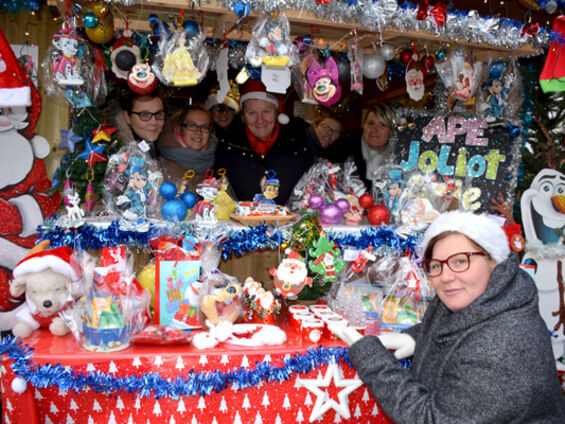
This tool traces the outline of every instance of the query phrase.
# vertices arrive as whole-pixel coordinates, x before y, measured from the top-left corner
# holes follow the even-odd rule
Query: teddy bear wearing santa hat
[[[0,189],[0,275],[0,330],[4,331],[13,327],[15,323],[15,309],[24,300],[11,297],[9,290],[9,282],[12,277],[12,271],[18,262],[22,260],[37,240],[37,228],[47,216],[52,215],[57,209],[60,202],[59,194],[49,197],[44,192],[52,186],[47,176],[43,159],[50,153],[50,146],[43,137],[34,136],[35,126],[41,110],[41,96],[28,75],[18,61],[1,29],[0,32],[0,112]]]

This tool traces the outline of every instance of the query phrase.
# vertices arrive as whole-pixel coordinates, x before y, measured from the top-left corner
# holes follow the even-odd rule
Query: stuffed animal
[[[220,273],[210,276],[205,282],[205,286],[201,289],[201,294],[199,302],[199,315],[200,321],[205,327],[209,327],[208,322],[215,326],[222,322],[229,322],[234,323],[241,318],[243,314],[242,297],[242,287],[235,278],[229,277],[223,274]]]
[[[79,266],[72,249],[68,247],[60,247],[55,249],[35,252],[27,256],[17,264],[13,271],[14,279],[10,286],[10,293],[14,296],[21,296],[25,291],[26,297],[26,304],[17,314],[18,321],[12,330],[14,336],[24,338],[29,337],[33,331],[39,328],[48,328],[54,334],[60,336],[67,334],[69,330],[59,313],[71,306],[72,294],[72,284],[78,280],[81,274]]]

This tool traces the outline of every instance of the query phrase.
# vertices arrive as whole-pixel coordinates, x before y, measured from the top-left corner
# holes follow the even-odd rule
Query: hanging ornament
[[[321,66],[319,62],[314,59],[308,69],[307,74],[308,81],[312,89],[313,96],[317,103],[326,106],[330,106],[339,101],[341,94],[341,87],[339,83],[338,69],[335,60],[330,56],[326,61],[325,66]]]
[[[112,52],[110,58],[112,65],[111,71],[119,78],[126,79],[130,71],[136,64],[141,62],[140,57],[140,52],[139,47],[132,38],[132,32],[126,29],[121,36],[117,39],[112,48]]]
[[[271,269],[270,273],[273,277],[274,281],[275,291],[282,296],[295,298],[298,293],[306,286],[312,286],[312,279],[307,274],[308,270],[304,259],[301,255],[294,251],[290,251],[285,259],[284,258],[276,269]]]
[[[183,30],[184,28],[187,34],[187,37],[195,37],[199,32],[199,27],[197,23],[193,20],[187,20],[182,23]]]
[[[553,0],[551,0],[546,3],[545,8],[548,13],[551,14],[555,13],[558,7],[557,2]]]
[[[446,60],[448,56],[448,52],[446,48],[443,46],[441,46],[437,51],[435,55],[437,60],[441,62],[445,61]]]
[[[371,79],[376,79],[381,76],[384,72],[385,66],[385,61],[382,56],[376,53],[372,53],[364,56],[363,65],[363,74],[366,78]]]
[[[558,39],[554,39],[549,47],[546,60],[542,71],[539,78],[540,85],[544,93],[553,92],[565,91],[565,56],[564,52],[565,44]],[[559,16],[554,19],[552,28],[553,32],[559,35],[561,40],[565,37],[565,16]]]
[[[363,54],[363,50],[359,48],[357,32],[354,30],[355,35],[353,40],[349,42],[348,51],[348,57],[351,65],[350,70],[351,68],[351,91],[354,91],[361,95],[363,94],[363,63],[364,59]]]
[[[69,177],[67,177],[63,190],[63,201],[65,206],[70,206],[69,196],[74,192],[74,188]]]
[[[384,44],[379,48],[379,53],[383,58],[386,61],[392,60],[395,56],[395,50],[393,46],[389,44]]]
[[[328,240],[324,232],[322,232],[319,240],[313,242],[313,248],[311,248],[309,252],[310,256],[316,258],[309,261],[309,267],[314,272],[322,275],[325,281],[332,282],[337,280],[337,276],[342,270],[344,266],[344,262],[341,256],[341,251],[334,242]]]
[[[388,88],[388,82],[387,67],[385,63],[385,70],[381,76],[376,80],[377,87],[378,87],[380,91],[386,91]]]
[[[86,179],[88,183],[85,195],[85,206],[90,213],[93,209],[96,201],[96,197],[94,187],[92,183],[94,179],[94,171],[90,167],[86,174]]]
[[[108,5],[103,2],[101,2],[92,6],[92,12],[87,13],[84,17],[89,16],[88,21],[91,26],[95,21],[90,14],[92,13],[97,20],[97,25],[90,27],[85,24],[86,28],[85,29],[87,36],[92,42],[99,44],[104,44],[109,42],[114,37],[114,25],[113,16]]]
[[[88,12],[83,16],[82,21],[85,27],[89,29],[92,29],[96,27],[99,23],[98,17],[97,17],[95,13],[91,12]]]

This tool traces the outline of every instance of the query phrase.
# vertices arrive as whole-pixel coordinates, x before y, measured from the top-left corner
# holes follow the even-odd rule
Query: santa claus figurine
[[[49,197],[44,192],[52,186],[47,176],[43,159],[50,153],[50,146],[43,137],[34,136],[35,126],[41,110],[41,96],[28,75],[18,61],[2,31],[0,30],[0,113],[0,214],[1,218],[0,223],[0,330],[4,331],[13,327],[15,323],[15,308],[22,303],[24,299],[12,299],[9,292],[9,282],[12,277],[12,270],[26,255],[37,239],[37,227],[43,222],[44,218],[51,215],[57,210],[60,200],[59,194]]]
[[[425,91],[424,80],[425,76],[423,66],[418,62],[411,62],[408,66],[405,76],[407,91],[410,98],[416,101],[422,100]]]
[[[311,286],[312,282],[311,278],[308,277],[306,264],[303,257],[295,251],[291,251],[286,258],[282,260],[277,269],[271,269],[270,272],[274,279],[274,284],[276,292],[286,297],[293,298],[302,290],[305,285]]]

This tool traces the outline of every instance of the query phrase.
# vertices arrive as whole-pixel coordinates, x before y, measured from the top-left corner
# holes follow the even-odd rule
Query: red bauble
[[[370,209],[374,204],[374,199],[372,195],[368,193],[366,193],[359,197],[358,202],[359,200],[359,205],[364,209]]]
[[[391,217],[391,213],[385,205],[381,204],[377,204],[370,209],[368,213],[368,220],[371,225],[379,225],[383,224],[388,225]]]
[[[399,58],[402,63],[406,65],[412,60],[413,51],[410,49],[405,49],[400,53]]]
[[[434,57],[430,55],[426,55],[423,60],[424,62],[425,67],[429,73],[435,66],[435,61]]]

